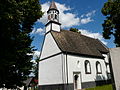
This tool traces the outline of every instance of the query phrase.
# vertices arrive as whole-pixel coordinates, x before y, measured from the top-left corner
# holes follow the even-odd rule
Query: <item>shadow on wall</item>
[[[109,84],[111,83],[111,80],[106,80],[106,78],[102,75],[96,75],[95,82],[97,87],[98,86]]]
[[[95,81],[105,80],[105,77],[102,75],[98,75],[97,73]]]

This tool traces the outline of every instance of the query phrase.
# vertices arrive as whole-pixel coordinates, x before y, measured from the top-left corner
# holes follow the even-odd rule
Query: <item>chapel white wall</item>
[[[104,59],[106,63],[109,63],[109,58],[108,54],[102,54],[105,58]]]
[[[44,85],[59,84],[63,84],[63,75],[62,71],[63,73],[63,69],[62,66],[63,68],[62,64],[63,66],[62,62],[63,64],[62,59],[63,61],[62,57],[63,59],[62,54],[59,54],[59,55],[49,58],[39,62],[39,79],[38,84],[40,85]]]
[[[52,30],[60,32],[60,25],[53,23],[52,24]]]
[[[52,33],[48,33],[45,37],[45,38],[42,50],[40,58],[40,61],[42,59],[50,56],[61,52],[61,51],[57,45],[52,35],[50,34]]]
[[[110,55],[112,67],[114,77],[116,90],[120,90],[120,47],[116,47],[118,48],[111,48],[110,51]]]
[[[97,81],[102,79],[96,79],[96,78],[98,75],[103,78],[103,80],[107,79],[106,68],[105,61],[103,59],[91,58],[77,56],[71,55],[67,55],[68,69],[68,79],[69,83],[73,83],[73,72],[81,72],[81,78],[82,80],[80,81],[85,82],[93,81],[97,80]],[[91,65],[91,74],[85,74],[85,63],[84,65],[85,61],[85,60],[89,60]],[[101,65],[102,69],[102,74],[97,74],[96,71],[96,61],[99,61]],[[77,64],[79,60],[79,65],[77,65]]]
[[[107,71],[109,74],[109,78],[111,79],[110,71],[109,60],[109,55],[107,54],[102,54],[105,58],[104,57],[105,63],[107,63],[106,69],[107,67]]]

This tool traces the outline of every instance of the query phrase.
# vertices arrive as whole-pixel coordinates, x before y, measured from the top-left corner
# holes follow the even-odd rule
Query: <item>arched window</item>
[[[57,19],[57,15],[55,13],[55,19]]]
[[[108,63],[106,67],[107,67],[107,73],[110,73],[110,68]]]
[[[53,18],[53,14],[51,14],[51,18]]]
[[[97,61],[96,64],[96,70],[97,74],[101,74],[102,72],[102,70],[100,62]]]
[[[85,73],[87,74],[91,74],[91,68],[90,63],[87,59],[85,62]]]

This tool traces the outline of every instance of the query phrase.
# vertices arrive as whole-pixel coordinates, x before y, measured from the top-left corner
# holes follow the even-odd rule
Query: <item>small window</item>
[[[53,18],[53,14],[51,14],[51,18]]]
[[[85,62],[85,73],[87,74],[91,74],[91,68],[90,63],[87,59]]]
[[[55,19],[57,19],[57,15],[55,13]]]
[[[110,68],[108,63],[107,66],[107,73],[110,73]]]
[[[97,61],[96,64],[96,70],[97,74],[101,74],[102,72],[102,70],[100,62]]]

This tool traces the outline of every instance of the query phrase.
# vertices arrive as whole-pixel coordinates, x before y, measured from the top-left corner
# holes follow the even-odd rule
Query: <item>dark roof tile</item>
[[[59,32],[51,31],[52,34],[54,38],[60,49],[64,52],[68,52],[76,54],[86,55],[99,57],[103,57],[101,53],[101,52],[104,53],[108,53],[108,51],[106,47],[97,39],[91,38],[78,33],[66,30],[62,30]]]

